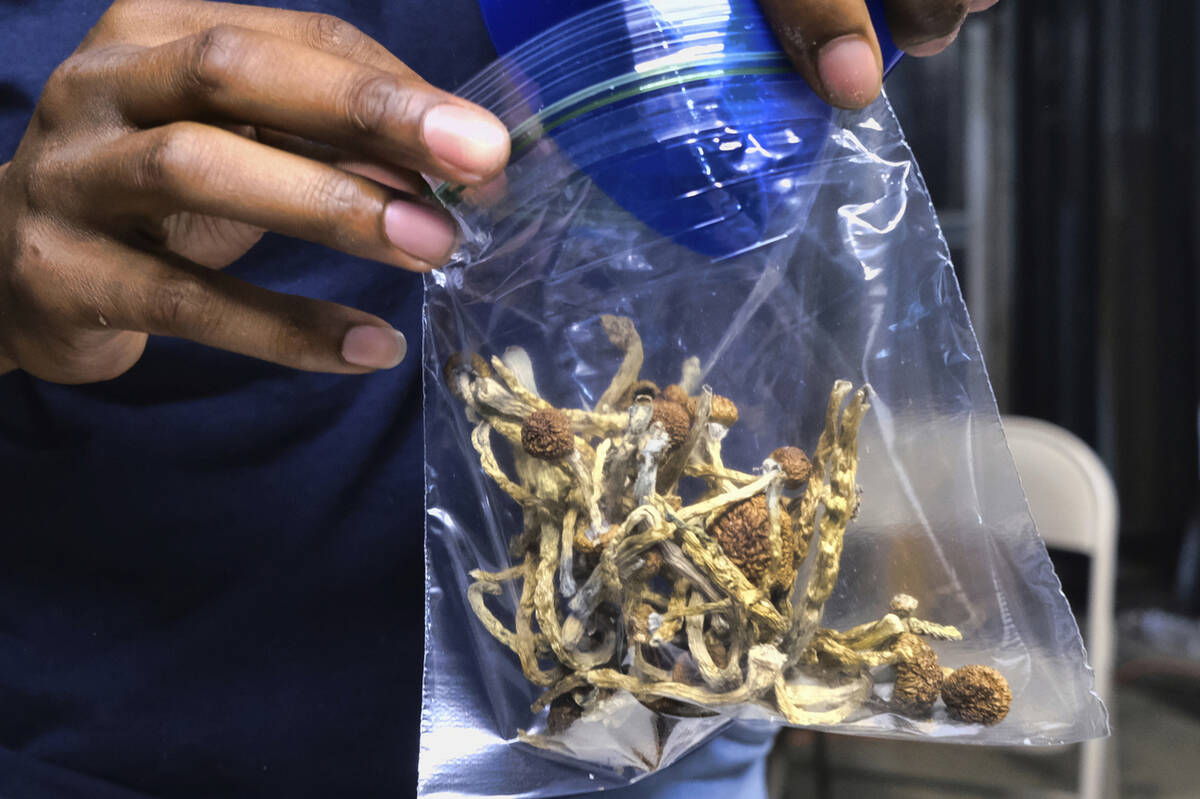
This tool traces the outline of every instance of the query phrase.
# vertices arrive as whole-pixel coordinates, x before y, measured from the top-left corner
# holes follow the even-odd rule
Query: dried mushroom
[[[785,510],[779,509],[781,534],[777,539],[773,534],[772,525],[765,495],[757,495],[728,506],[712,523],[708,530],[729,558],[754,585],[761,585],[768,575],[784,567],[790,572],[794,566],[792,562],[795,549],[791,531],[793,526]]]
[[[942,697],[951,716],[966,722],[988,725],[994,725],[1003,719],[1009,711],[1012,699],[1011,689],[1006,679],[994,669],[983,665],[968,665],[957,669],[944,679],[942,690]]]
[[[739,414],[736,404],[729,398],[718,395],[713,395],[711,401],[711,409],[709,421],[729,427],[737,422]],[[685,405],[690,417],[693,419],[697,416],[698,398],[687,398]]]
[[[683,406],[665,399],[658,399],[653,401],[652,421],[661,423],[666,431],[669,441],[670,448],[675,449],[682,445],[687,437],[692,425],[691,418]]]
[[[896,676],[891,702],[892,710],[918,719],[930,716],[941,691],[943,674],[935,652],[925,641],[910,633],[903,633],[898,637],[896,648],[905,652],[895,666]]]
[[[546,408],[532,413],[526,418],[521,428],[521,442],[525,452],[534,457],[546,460],[554,460],[564,457],[574,450],[574,436],[569,418],[563,411],[553,408]]]
[[[787,488],[796,489],[802,487],[812,471],[811,461],[802,449],[792,446],[778,447],[769,457],[780,465],[785,475],[784,484]]]
[[[687,392],[678,384],[670,384],[663,390],[662,397],[667,400],[681,405],[685,407],[687,406],[690,398]]]
[[[522,529],[513,531],[510,567],[499,572],[472,571],[467,600],[487,631],[514,653],[528,681],[545,689],[531,710],[551,712],[544,732],[520,732],[522,740],[541,747],[578,716],[604,712],[599,697],[625,692],[656,712],[695,715],[734,705],[757,704],[793,724],[837,724],[869,701],[877,670],[897,669],[896,701],[907,713],[925,713],[932,693],[937,659],[918,636],[952,640],[961,637],[955,628],[915,618],[916,601],[902,601],[878,620],[846,630],[821,627],[823,611],[837,583],[844,535],[857,503],[857,434],[868,408],[869,388],[834,383],[811,460],[797,447],[777,448],[758,470],[742,471],[725,465],[721,444],[738,413],[734,403],[699,385],[699,359],[685,359],[681,378],[651,400],[653,383],[642,379],[643,345],[630,319],[601,317],[609,341],[623,353],[622,363],[593,409],[557,409],[538,394],[525,351],[512,347],[485,370],[476,359],[460,359],[446,372],[475,426],[471,439],[485,473],[520,505],[525,517]],[[511,474],[500,466],[492,447],[501,440],[517,451]],[[496,614],[489,605],[503,602],[511,583],[520,600]]]

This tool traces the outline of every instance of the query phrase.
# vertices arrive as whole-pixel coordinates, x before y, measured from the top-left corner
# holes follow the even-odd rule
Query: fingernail
[[[947,36],[935,39],[916,45],[905,48],[905,52],[910,55],[917,57],[927,57],[939,54],[947,48],[957,38],[958,30]]]
[[[817,60],[820,80],[834,105],[851,108],[860,108],[870,103],[878,95],[881,81],[880,70],[870,45],[861,36],[849,35],[832,40],[820,49]]]
[[[449,257],[455,242],[455,229],[447,217],[438,211],[415,202],[396,199],[386,206],[384,214],[384,230],[387,237],[394,245],[415,257],[433,265],[440,265]]]
[[[406,353],[406,340],[402,333],[393,329],[369,325],[354,326],[345,334],[342,344],[342,357],[346,362],[354,365],[376,369],[390,369],[400,364]]]
[[[449,104],[437,106],[426,113],[422,124],[423,135],[426,145],[435,156],[462,171],[472,175],[484,175],[495,171],[501,166],[508,153],[509,145],[509,135],[506,129],[496,120],[488,115],[464,107]]]

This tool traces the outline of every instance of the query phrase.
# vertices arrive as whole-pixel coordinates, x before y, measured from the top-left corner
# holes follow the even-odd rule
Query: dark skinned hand
[[[482,184],[502,170],[509,153],[508,133],[491,114],[426,83],[380,45],[347,23],[326,15],[190,0],[120,0],[109,9],[72,56],[52,74],[12,161],[0,167],[0,375],[17,367],[50,382],[83,383],[115,378],[138,361],[150,334],[180,337],[287,366],[321,372],[360,373],[394,366],[404,357],[405,341],[386,321],[346,306],[267,291],[221,272],[270,230],[406,269],[424,271],[445,263],[456,237],[448,216],[421,200],[421,173],[470,185]],[[791,58],[820,96],[838,107],[865,107],[880,93],[881,57],[863,0],[760,0]],[[898,46],[917,56],[938,52],[952,41],[967,13],[990,6],[996,0],[888,0],[887,19]]]
[[[508,158],[508,132],[493,116],[426,83],[377,43],[334,17],[223,3],[131,0],[113,4],[73,55],[51,75],[16,154],[0,174],[0,372],[17,367],[46,380],[75,384],[116,377],[139,360],[149,334],[176,336],[300,369],[353,374],[396,365],[404,355],[404,340],[384,320],[342,305],[266,291],[222,272],[269,229],[406,269],[427,270],[444,262],[454,246],[454,229],[446,214],[420,202],[420,172],[473,185],[500,172]]]
[[[882,55],[864,0],[758,0],[783,46],[797,68],[817,94],[832,105],[844,108],[860,108],[870,104],[879,95],[882,78]],[[986,10],[999,0],[883,0],[888,28],[897,47],[911,55],[928,56],[941,52],[955,39],[968,13]]]

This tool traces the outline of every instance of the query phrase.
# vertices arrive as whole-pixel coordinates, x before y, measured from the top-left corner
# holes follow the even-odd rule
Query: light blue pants
[[[728,726],[722,734],[697,749],[664,770],[628,787],[581,795],[586,798],[607,799],[705,799],[710,796],[725,799],[766,799],[766,759],[779,728],[769,723],[739,722]]]

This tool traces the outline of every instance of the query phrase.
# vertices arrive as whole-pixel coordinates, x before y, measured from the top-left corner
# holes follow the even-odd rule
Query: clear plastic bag
[[[499,115],[513,132],[514,156],[504,175],[481,189],[438,188],[465,232],[454,263],[426,278],[425,365],[427,622],[420,786],[423,796],[551,796],[628,783],[669,764],[735,718],[762,718],[842,732],[1001,744],[1055,744],[1104,735],[1107,727],[1076,625],[1026,507],[977,345],[924,184],[885,99],[862,112],[831,112],[792,73],[750,0],[614,3],[568,21],[500,60],[461,92]]]

